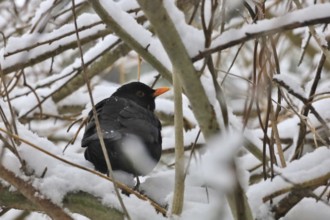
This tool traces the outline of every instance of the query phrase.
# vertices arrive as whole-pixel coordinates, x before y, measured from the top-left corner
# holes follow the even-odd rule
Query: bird
[[[160,121],[154,113],[155,107],[155,98],[160,95],[168,91],[169,87],[162,87],[157,89],[153,89],[144,83],[138,82],[131,82],[120,87],[108,98],[102,100],[95,105],[97,115],[106,149],[110,160],[111,166],[114,171],[119,170],[131,174],[137,178],[137,186],[139,182],[138,176],[144,176],[150,173],[160,160],[162,149],[162,140],[161,131],[162,127]],[[95,120],[92,109],[88,115],[84,134],[80,145],[85,148],[84,157],[93,164],[96,170],[102,173],[109,174],[109,172],[97,133]]]

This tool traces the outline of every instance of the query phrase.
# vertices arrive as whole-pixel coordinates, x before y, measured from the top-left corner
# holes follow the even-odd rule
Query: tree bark
[[[37,208],[44,212],[48,215],[53,219],[69,220],[73,220],[73,219],[69,214],[65,212],[63,208],[55,204],[50,200],[46,198],[36,189],[30,184],[27,182],[18,177],[12,172],[7,169],[0,164],[0,177],[9,183],[13,186],[18,190],[19,190],[21,194],[34,204]]]
[[[74,213],[78,213],[87,217],[91,219],[101,219],[122,220],[125,216],[117,209],[104,206],[98,199],[91,195],[87,193],[79,191],[81,192],[70,193],[66,195],[63,201],[63,207],[68,209]],[[35,211],[40,212],[45,212],[25,197],[18,191],[10,191],[8,188],[0,186],[0,206],[2,207],[11,208],[29,211],[31,212]]]

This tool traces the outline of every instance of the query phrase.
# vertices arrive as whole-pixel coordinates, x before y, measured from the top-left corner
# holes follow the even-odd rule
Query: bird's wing
[[[126,106],[125,101],[117,98],[110,97],[110,98],[105,99],[95,105],[96,110],[100,124],[104,139],[112,140],[115,141],[121,139],[122,135],[119,131],[120,125],[117,119],[119,116],[119,112]],[[84,135],[82,141],[82,147],[87,147],[89,142],[93,141],[98,140],[96,125],[92,110],[89,114],[88,124],[86,126]]]
[[[132,134],[136,135],[142,138],[145,143],[156,143],[161,144],[161,137],[160,135],[161,125],[159,121],[152,112],[138,105],[131,101],[128,101],[128,105],[120,111],[119,116],[120,114],[119,121],[123,131]]]
[[[122,98],[114,97],[110,97],[110,98],[103,100],[96,105],[96,109],[101,127],[104,138],[110,141],[115,141],[120,139],[126,133],[135,135],[141,138],[143,142],[147,143],[156,143],[161,144],[161,134],[160,136],[161,125],[159,121],[152,112],[140,106],[132,101]],[[90,118],[86,127],[84,135],[82,142],[82,147],[86,147],[90,141],[94,141],[98,139],[96,128],[95,120],[93,116],[92,112],[89,112]]]
[[[92,110],[88,113],[87,124],[85,130],[84,138],[86,136],[91,136],[93,132],[94,134],[96,130],[95,125],[95,121],[93,113],[93,110]],[[104,99],[96,104],[95,107],[97,115],[100,115],[102,111],[103,107],[105,104],[109,99],[109,98],[105,99]]]

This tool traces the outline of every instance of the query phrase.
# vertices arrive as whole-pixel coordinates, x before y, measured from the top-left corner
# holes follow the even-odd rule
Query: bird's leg
[[[135,176],[136,180],[136,184],[133,189],[133,190],[138,191],[139,190],[140,182],[139,177],[137,176]]]

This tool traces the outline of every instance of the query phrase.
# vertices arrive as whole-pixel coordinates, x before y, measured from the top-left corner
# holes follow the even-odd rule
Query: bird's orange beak
[[[168,91],[169,90],[171,89],[168,87],[162,87],[157,89],[156,89],[154,93],[153,92],[153,97],[156,97]]]

